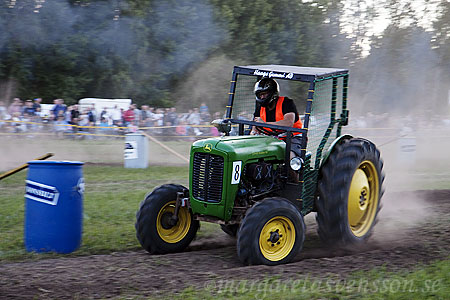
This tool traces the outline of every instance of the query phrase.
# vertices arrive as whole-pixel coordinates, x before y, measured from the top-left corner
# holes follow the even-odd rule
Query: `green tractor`
[[[225,119],[212,122],[224,136],[199,140],[193,143],[190,153],[190,167],[189,188],[175,184],[168,184],[157,187],[143,199],[137,212],[135,226],[138,240],[144,249],[153,254],[160,254],[183,251],[195,237],[200,221],[218,223],[227,234],[237,237],[237,253],[240,260],[247,265],[259,264],[276,265],[290,262],[302,248],[305,237],[304,216],[312,212],[316,213],[319,237],[327,244],[339,247],[346,247],[362,244],[369,238],[375,225],[383,191],[383,165],[379,150],[368,140],[341,134],[341,128],[348,124],[347,94],[348,90],[348,70],[274,65],[234,66]],[[304,111],[302,129],[252,121],[256,103],[253,87],[257,81],[265,77],[276,79],[283,88],[284,94],[296,95],[307,94],[306,100],[296,103],[299,111]],[[301,153],[291,157],[291,140],[294,134],[301,138]],[[250,131],[254,126],[263,130],[271,135],[249,135]],[[294,171],[299,179],[292,181],[288,175]]]

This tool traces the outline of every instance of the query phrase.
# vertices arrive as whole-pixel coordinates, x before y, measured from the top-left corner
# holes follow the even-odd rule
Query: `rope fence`
[[[129,127],[111,125],[107,126],[93,126],[66,124],[61,124],[16,120],[0,120],[0,136],[22,136],[27,137],[42,136],[81,137],[124,138],[127,133],[145,132],[146,134],[167,139],[171,138],[178,139],[193,139],[206,138],[220,136],[220,133],[211,125],[189,125],[167,126],[146,126],[142,127],[134,126],[127,126]],[[435,139],[450,139],[450,127],[426,128],[421,128],[411,133],[402,133],[401,128],[387,127],[373,128],[344,127],[343,132],[370,139],[385,140],[378,145],[381,147],[403,138],[414,137],[424,135],[428,138]],[[180,134],[176,131],[182,126],[184,134]],[[195,127],[202,134],[192,134]]]
[[[117,126],[113,125],[103,126],[95,126],[64,124],[59,124],[47,122],[38,122],[18,120],[0,120],[0,136],[32,136],[39,135],[52,136],[57,135],[70,137],[71,136],[113,137],[116,138],[123,138],[128,133],[134,133],[140,131],[144,131],[160,137],[193,138],[202,138],[218,136],[220,135],[214,126],[210,125],[189,125],[167,126],[146,126],[142,127],[134,126]],[[196,135],[187,134],[193,127],[199,130]],[[177,133],[176,129],[181,127],[186,134],[181,134]]]

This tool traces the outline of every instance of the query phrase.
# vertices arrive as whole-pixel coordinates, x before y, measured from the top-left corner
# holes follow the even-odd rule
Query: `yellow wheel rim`
[[[348,219],[349,225],[353,234],[358,237],[364,236],[370,229],[374,222],[378,206],[379,196],[379,180],[377,171],[374,164],[369,161],[363,161],[358,167],[353,175],[350,187],[348,201]]]
[[[189,212],[186,207],[180,207],[178,218],[178,222],[173,226],[169,225],[168,221],[174,213],[175,209],[175,201],[171,201],[164,205],[158,214],[156,222],[157,231],[162,240],[168,243],[176,243],[182,240],[187,234],[190,228],[191,224],[191,217]]]
[[[295,240],[295,235],[296,235],[294,226],[291,220],[285,217],[278,216],[269,220],[264,226],[260,234],[259,242],[260,250],[264,257],[270,261],[279,261],[287,257],[292,250],[294,246]]]

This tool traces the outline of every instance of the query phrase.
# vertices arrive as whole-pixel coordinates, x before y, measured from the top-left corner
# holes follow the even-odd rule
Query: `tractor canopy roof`
[[[238,74],[252,75],[257,76],[276,78],[283,79],[306,81],[311,81],[325,79],[331,77],[342,75],[348,73],[347,69],[328,68],[308,67],[291,66],[283,65],[251,65],[247,66],[236,66],[233,71]]]

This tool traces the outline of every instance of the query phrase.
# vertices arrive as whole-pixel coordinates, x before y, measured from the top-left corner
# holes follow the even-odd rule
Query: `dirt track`
[[[176,291],[190,285],[198,287],[209,287],[212,279],[257,279],[279,274],[288,279],[297,278],[302,275],[322,277],[332,274],[344,275],[353,271],[370,269],[376,266],[385,265],[388,270],[411,268],[420,263],[427,263],[436,259],[448,257],[450,250],[450,190],[440,190],[390,194],[383,196],[384,206],[374,235],[366,248],[349,251],[337,251],[326,248],[321,244],[315,231],[314,219],[308,215],[306,220],[308,228],[304,249],[291,264],[273,267],[263,266],[243,267],[236,256],[235,241],[224,234],[219,237],[209,237],[194,241],[187,252],[167,255],[152,256],[143,251],[54,259],[0,265],[0,299],[22,299],[109,298],[122,295],[153,295],[167,291]]]

